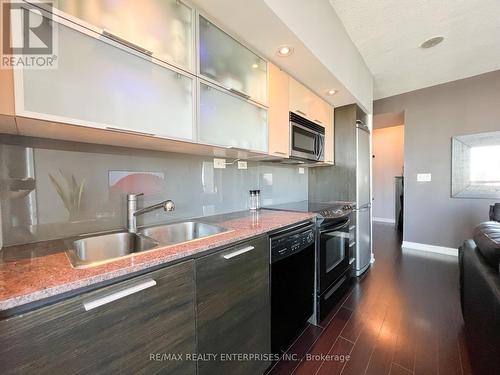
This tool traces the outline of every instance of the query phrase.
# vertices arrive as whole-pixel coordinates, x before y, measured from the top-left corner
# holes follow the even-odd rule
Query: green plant
[[[85,178],[78,184],[74,175],[69,176],[64,174],[61,169],[59,171],[60,176],[59,180],[53,175],[49,172],[49,177],[65,207],[69,215],[69,221],[73,220],[79,217],[80,213],[82,196],[85,184]]]

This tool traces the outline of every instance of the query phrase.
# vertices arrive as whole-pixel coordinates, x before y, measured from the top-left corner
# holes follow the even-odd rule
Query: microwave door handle
[[[322,141],[321,136],[319,133],[316,138],[317,146],[317,150],[315,151],[315,155],[317,160],[320,160],[322,151],[323,149]]]
[[[321,137],[322,136],[318,134],[318,154],[317,152],[316,157],[319,161],[321,158],[321,154],[323,150],[323,143]]]

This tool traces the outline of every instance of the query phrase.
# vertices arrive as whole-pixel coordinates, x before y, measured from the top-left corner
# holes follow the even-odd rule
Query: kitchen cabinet
[[[316,95],[310,90],[299,82],[294,79],[290,77],[289,80],[289,110],[296,113],[301,116],[306,118],[314,122],[313,111],[318,107],[316,103]]]
[[[298,114],[299,115],[317,123],[323,126],[326,126],[330,120],[330,114],[331,110],[329,109],[330,105],[302,84],[294,79],[290,77],[289,82],[289,110]]]
[[[196,374],[196,362],[171,360],[158,361],[151,358],[155,353],[184,355],[195,351],[194,261],[187,261],[57,303],[0,321],[0,373],[7,374],[35,372],[39,374],[56,374],[62,371],[66,374],[152,373],[181,374]]]
[[[144,52],[149,53],[156,58],[190,71],[194,71],[194,10],[178,0],[150,0],[146,1],[128,0],[115,1],[111,0],[58,0],[54,4],[58,9],[71,16],[75,17],[101,29],[110,37],[125,40]]]
[[[198,350],[200,355],[210,353],[219,355],[218,360],[198,362],[198,375],[227,374],[252,375],[263,373],[270,363],[263,361],[247,361],[243,360],[221,361],[220,355],[234,353],[249,354],[270,353],[270,306],[269,283],[269,244],[267,236],[259,238],[196,260],[197,335],[198,339]]]
[[[279,157],[288,158],[290,151],[290,133],[289,110],[289,75],[273,64],[269,64],[269,108],[268,112],[269,118],[268,124],[269,130],[269,154]]]
[[[199,16],[199,72],[200,76],[253,101],[266,105],[267,103],[267,62],[233,38],[227,34],[203,16]]]
[[[335,137],[334,114],[334,108],[328,103],[323,101],[322,103],[323,109],[322,113],[324,117],[325,137],[325,149],[324,156],[325,164],[329,165],[333,165],[335,162],[335,153],[334,149],[335,145]]]
[[[198,140],[202,143],[228,147],[240,148],[254,151],[267,152],[268,148],[267,119],[267,109],[226,91],[214,85],[199,81],[199,89]]]
[[[104,129],[109,129],[175,139],[194,140],[195,82],[192,76],[163,64],[153,63],[147,55],[136,51],[54,15],[54,25],[57,29],[58,40],[57,59],[57,69],[15,69],[14,74],[15,82],[16,114],[20,116]],[[46,22],[40,27],[48,27]]]
[[[13,93],[13,86],[14,86],[12,70],[4,69],[0,69],[0,82],[2,83],[0,86],[0,133],[17,134],[17,129],[16,124],[14,118],[15,113]]]

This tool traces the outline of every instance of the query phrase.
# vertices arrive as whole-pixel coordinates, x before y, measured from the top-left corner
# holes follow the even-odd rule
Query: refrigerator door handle
[[[355,210],[358,211],[367,210],[365,209],[371,208],[371,203],[366,203],[368,204],[365,204],[361,206],[356,208]]]

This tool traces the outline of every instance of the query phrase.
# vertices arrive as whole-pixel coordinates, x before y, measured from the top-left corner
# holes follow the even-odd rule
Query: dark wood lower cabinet
[[[200,355],[216,355],[217,357],[198,361],[198,375],[226,374],[251,375],[262,374],[270,362],[258,360],[248,360],[236,357],[231,358],[227,355],[249,355],[270,353],[270,307],[269,284],[269,244],[266,236],[196,260],[196,284],[198,351]]]
[[[195,353],[194,261],[188,261],[141,276],[46,307],[0,321],[0,374],[111,374],[115,373],[126,374],[196,374],[196,365],[195,361],[175,360],[174,356]],[[122,296],[133,291],[129,296]]]

